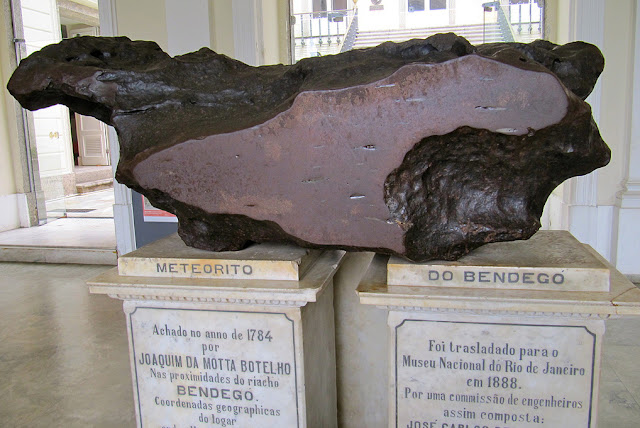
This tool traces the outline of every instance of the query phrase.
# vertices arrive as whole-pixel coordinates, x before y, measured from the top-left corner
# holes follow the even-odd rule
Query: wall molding
[[[626,188],[621,194],[621,209],[640,209],[640,181],[636,182],[628,181],[625,186]]]

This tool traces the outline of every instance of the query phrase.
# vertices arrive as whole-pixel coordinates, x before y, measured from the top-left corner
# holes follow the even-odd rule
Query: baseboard
[[[31,221],[28,198],[27,194],[21,193],[16,195],[17,197],[18,212],[20,227],[27,228],[32,226]]]
[[[9,262],[25,262],[48,263],[81,264],[110,265],[117,265],[117,255],[115,250],[62,247],[36,247],[22,246],[0,245],[0,261]]]
[[[0,213],[0,232],[15,229],[21,227],[20,210],[19,199],[17,194],[12,194],[8,195],[4,195],[0,196]]]
[[[635,278],[635,282],[640,282],[640,192],[637,188],[623,193],[619,217],[619,230],[617,254],[616,266],[621,272],[629,277]]]

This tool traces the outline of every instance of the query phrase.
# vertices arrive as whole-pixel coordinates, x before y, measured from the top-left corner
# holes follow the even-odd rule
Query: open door
[[[106,132],[106,126],[101,122],[95,118],[81,115],[76,113],[75,115],[79,154],[78,165],[110,165]]]
[[[64,191],[63,187],[67,181],[66,177],[73,173],[73,157],[68,109],[63,106],[58,105],[33,112],[37,153],[41,179],[46,179],[47,185],[42,184],[46,199],[64,196]],[[61,38],[60,24],[55,0],[22,0],[21,5],[23,27],[27,56],[47,45],[59,42]]]
[[[92,165],[110,165],[108,149],[107,130],[106,125],[100,121],[90,116],[84,116],[76,113],[75,116],[79,155],[78,164],[83,166]],[[69,31],[68,38],[83,36],[97,36],[99,32],[97,27],[87,27],[89,28],[76,29]]]

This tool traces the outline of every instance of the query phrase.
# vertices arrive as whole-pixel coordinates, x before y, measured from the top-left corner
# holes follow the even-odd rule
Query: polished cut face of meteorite
[[[451,32],[397,44],[388,42],[373,48],[302,60],[294,65],[252,67],[207,49],[171,58],[154,43],[123,38],[76,37],[45,48],[22,61],[8,84],[9,91],[29,110],[61,103],[82,114],[93,116],[117,128],[121,150],[116,179],[147,196],[154,205],[178,215],[180,236],[188,245],[215,251],[238,250],[254,242],[292,242],[306,247],[370,250],[403,256],[411,260],[456,259],[484,243],[529,238],[539,229],[543,205],[554,188],[566,179],[608,164],[610,155],[585,102],[603,68],[604,60],[597,47],[581,42],[558,46],[549,42],[484,44],[476,47]]]

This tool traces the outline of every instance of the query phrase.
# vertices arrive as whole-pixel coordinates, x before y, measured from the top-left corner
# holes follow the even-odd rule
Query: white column
[[[611,262],[616,260],[617,214],[618,207],[613,205],[598,205],[598,170],[586,175],[573,178],[565,189],[569,192],[568,222],[570,232],[581,241],[590,245]],[[590,42],[603,50],[605,33],[605,0],[572,0],[570,4],[570,39]],[[600,123],[602,91],[602,79],[599,79],[593,91],[586,101],[591,105],[594,119],[596,123]]]
[[[128,253],[136,249],[135,233],[133,215],[133,210],[131,196],[131,190],[124,185],[114,181],[114,196],[115,202],[113,207],[117,249],[119,256]],[[105,36],[114,36],[118,35],[116,18],[117,17],[115,0],[99,0],[100,35]],[[119,159],[119,145],[117,135],[113,127],[108,127],[108,138],[111,156],[111,162],[114,173]]]
[[[640,279],[640,44],[636,38],[640,33],[640,15],[638,11],[639,4],[636,0],[635,33],[628,36],[637,41],[634,48],[634,59],[631,120],[631,136],[628,156],[627,175],[621,195],[621,205],[619,215],[619,230],[616,265],[621,272],[631,276],[636,280]]]
[[[256,66],[264,64],[264,47],[262,21],[262,0],[234,0],[232,5],[233,21],[233,33],[235,52],[234,58],[250,65]]]

